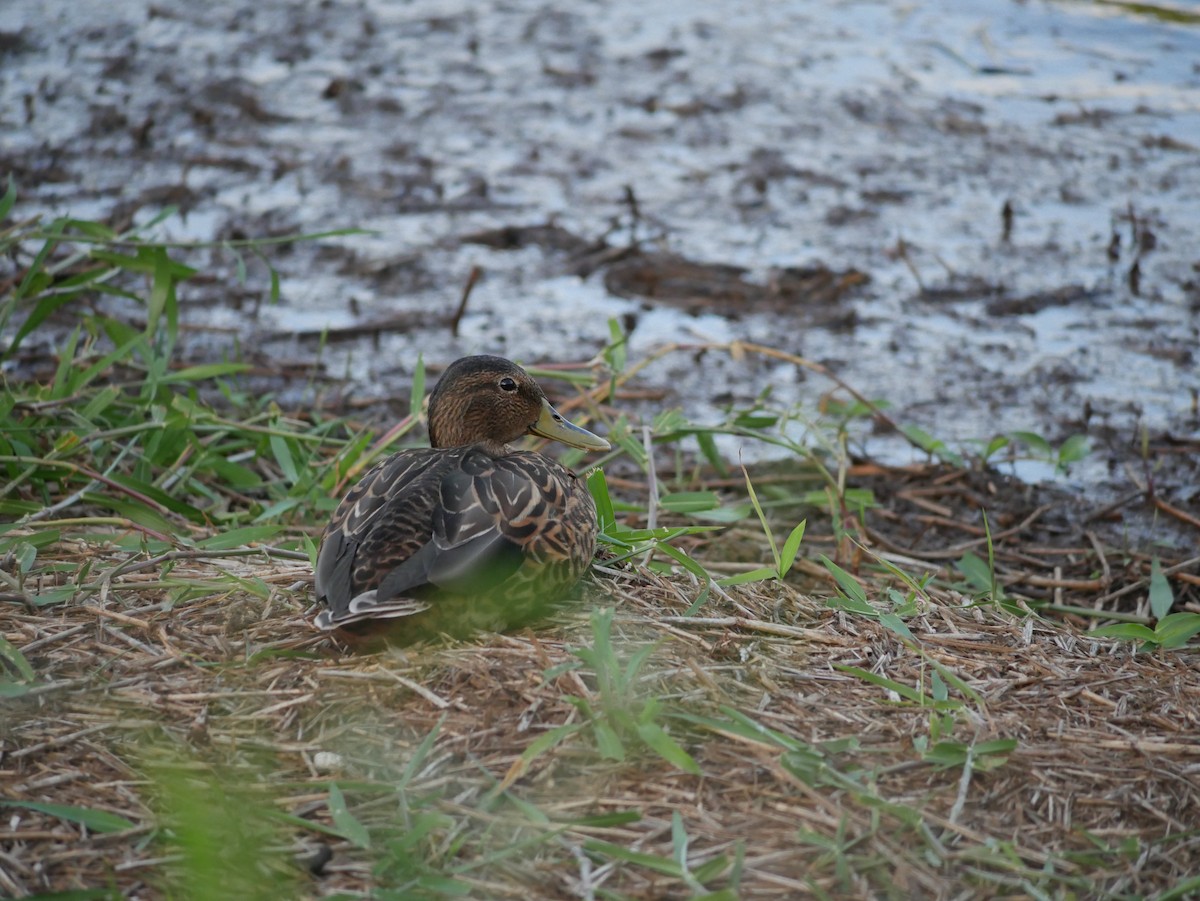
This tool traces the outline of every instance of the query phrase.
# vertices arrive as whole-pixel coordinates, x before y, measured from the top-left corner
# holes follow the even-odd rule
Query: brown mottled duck
[[[471,356],[450,364],[429,399],[428,414],[431,449],[403,449],[375,465],[340,503],[322,537],[315,573],[316,597],[326,608],[315,617],[317,626],[360,648],[509,628],[531,621],[569,593],[582,577],[594,556],[597,529],[595,506],[584,483],[558,463],[538,453],[512,450],[509,444],[528,434],[554,439],[574,447],[596,451],[609,449],[607,441],[567,421],[551,406],[538,384],[516,364],[497,356]]]

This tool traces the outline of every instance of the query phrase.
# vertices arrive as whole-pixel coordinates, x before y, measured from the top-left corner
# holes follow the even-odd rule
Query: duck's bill
[[[548,401],[543,401],[543,407],[538,420],[530,429],[531,434],[561,442],[569,446],[592,451],[602,451],[610,449],[610,444],[604,439],[568,421],[551,406]]]

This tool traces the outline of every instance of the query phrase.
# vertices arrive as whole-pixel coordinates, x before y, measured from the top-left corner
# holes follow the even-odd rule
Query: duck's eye
[[[499,387],[506,392],[513,392],[517,390],[518,386],[515,380],[510,377],[503,377],[499,383]]]

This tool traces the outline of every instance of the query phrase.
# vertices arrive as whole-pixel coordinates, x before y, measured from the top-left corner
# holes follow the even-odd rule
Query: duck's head
[[[554,439],[573,447],[596,451],[609,450],[609,442],[568,421],[553,408],[536,382],[520,367],[508,360],[497,356],[481,355],[461,358],[447,368],[430,397],[428,410],[430,440],[434,448],[447,448],[482,443],[502,447],[528,434]]]

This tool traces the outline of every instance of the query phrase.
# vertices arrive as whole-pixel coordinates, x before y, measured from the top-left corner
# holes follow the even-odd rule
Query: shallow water
[[[328,2],[312,7],[276,0],[206,4],[7,0],[0,27],[0,168],[13,170],[22,196],[18,211],[148,219],[169,203],[184,211],[165,226],[171,237],[195,240],[356,227],[373,230],[272,254],[284,278],[280,305],[261,305],[267,274],[250,260],[250,282],[240,286],[229,254],[197,262],[220,277],[181,289],[195,355],[226,353],[235,335],[273,360],[314,359],[321,328],[453,312],[472,266],[483,268],[457,338],[443,324],[415,325],[325,347],[322,360],[353,397],[402,396],[419,351],[431,362],[487,350],[530,361],[590,359],[607,341],[610,316],[628,321],[632,356],[670,342],[754,340],[826,363],[866,395],[891,401],[893,416],[955,444],[1023,428],[1057,441],[1088,429],[1098,447],[1133,446],[1140,430],[1200,439],[1196,410],[1200,381],[1200,24],[1175,24],[1094,3],[985,0],[639,3],[622,0],[557,8],[538,2]],[[817,263],[867,273],[871,282],[842,302],[854,324],[831,326],[813,310],[686,313],[657,302],[609,295],[601,271],[579,279],[562,256],[532,247],[505,252],[461,240],[479,230],[547,222],[616,245],[635,239],[694,260],[743,266],[760,282],[776,268]],[[773,386],[776,401],[814,406],[831,385],[767,361],[675,353],[649,368],[642,381],[702,421]],[[1110,456],[1098,452],[1069,474],[1080,485],[1115,478]],[[898,460],[912,453],[895,437],[865,435],[871,451]],[[1013,208],[1011,238],[1002,240],[1002,207]],[[1026,465],[1021,474],[1038,479],[1053,469]]]

